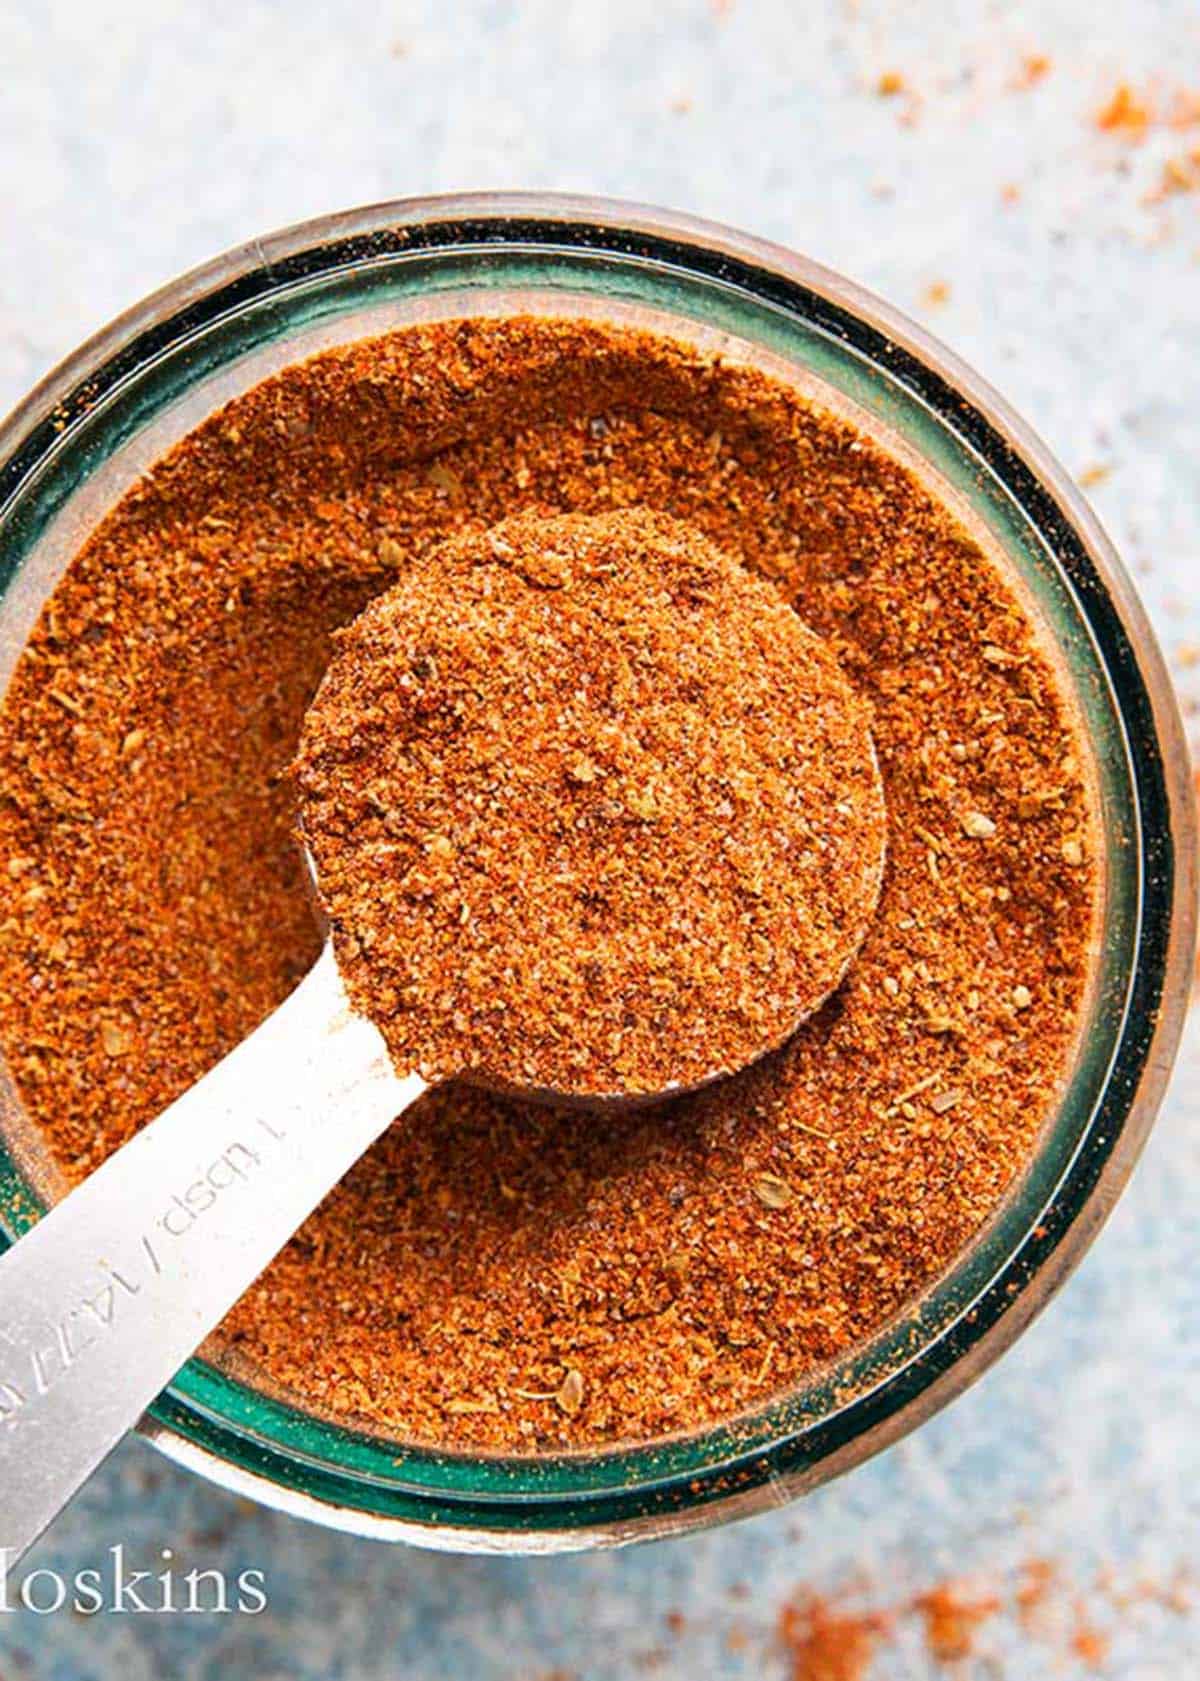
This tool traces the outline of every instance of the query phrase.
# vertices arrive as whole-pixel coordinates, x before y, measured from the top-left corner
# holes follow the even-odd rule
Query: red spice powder
[[[1110,1647],[1110,1638],[1097,1628],[1083,1602],[1078,1601],[1075,1608],[1075,1626],[1070,1643],[1072,1654],[1091,1669],[1102,1669],[1107,1659]]]
[[[1100,130],[1114,134],[1131,141],[1138,141],[1144,138],[1154,118],[1154,107],[1127,83],[1120,83],[1096,114],[1095,123]]]
[[[1058,1568],[1052,1561],[1039,1558],[1026,1560],[1022,1567],[1015,1597],[1017,1614],[1023,1628],[1033,1631],[1040,1625],[1043,1613],[1058,1580]]]
[[[1173,195],[1190,193],[1200,189],[1200,148],[1195,147],[1187,152],[1175,155],[1165,160],[1162,166],[1158,184],[1146,196],[1145,203],[1157,205]]]
[[[902,1310],[978,1231],[1029,1158],[1076,1041],[1100,885],[1089,764],[1067,688],[1023,599],[956,513],[883,446],[778,380],[665,338],[576,321],[504,320],[423,326],[319,356],[264,383],[207,421],[140,482],[91,536],[48,601],[0,714],[0,1037],[22,1101],[68,1179],[84,1175],[253,1028],[292,988],[320,947],[294,834],[293,761],[302,717],[329,659],[331,634],[440,541],[522,512],[594,513],[640,504],[685,520],[774,587],[825,640],[871,713],[889,812],[888,868],[877,916],[844,985],[779,1055],[703,1094],[604,1124],[452,1084],[411,1110],[353,1170],[229,1317],[212,1352],[266,1387],[401,1440],[513,1451],[651,1437],[727,1417],[804,1381]]]
[[[843,1609],[844,1600],[807,1591],[792,1596],[779,1613],[778,1635],[795,1667],[792,1681],[865,1681],[881,1642],[898,1640],[918,1618],[930,1675],[976,1673],[968,1660],[979,1655],[976,1636],[981,1625],[1000,1615],[1006,1619],[1009,1640],[1016,1639],[1017,1671],[1022,1677],[1054,1673],[1072,1659],[1098,1672],[1107,1666],[1112,1638],[1096,1617],[1097,1610],[1116,1613],[1114,1624],[1128,1633],[1138,1628],[1138,1614],[1149,1602],[1180,1615],[1191,1610],[1186,1569],[1178,1571],[1167,1585],[1141,1578],[1131,1589],[1117,1589],[1111,1568],[1100,1571],[1091,1594],[1079,1592],[1069,1569],[1053,1560],[1034,1558],[1023,1563],[1012,1580],[1006,1571],[993,1592],[968,1589],[961,1581],[945,1580],[899,1605],[851,1614]]]
[[[1096,127],[1133,143],[1141,141],[1153,129],[1161,128],[1176,131],[1184,131],[1200,125],[1200,92],[1185,88],[1176,88],[1169,97],[1162,93],[1140,92],[1126,81],[1118,85],[1093,117]]]
[[[913,1605],[923,1618],[927,1643],[931,1654],[941,1662],[951,1662],[970,1656],[975,1648],[975,1636],[978,1628],[1001,1609],[1001,1600],[995,1596],[968,1597],[959,1585],[947,1581],[918,1596]]]
[[[1025,54],[1014,85],[1024,91],[1036,86],[1048,76],[1053,66],[1051,58],[1042,52]]]
[[[1200,126],[1200,91],[1184,90],[1176,91],[1169,105],[1166,118],[1168,126],[1176,130],[1184,130],[1194,127]]]
[[[791,1681],[864,1681],[879,1642],[890,1631],[890,1619],[879,1613],[854,1613],[837,1608],[833,1602],[816,1594],[804,1594],[782,1608],[777,1633],[789,1661]]]

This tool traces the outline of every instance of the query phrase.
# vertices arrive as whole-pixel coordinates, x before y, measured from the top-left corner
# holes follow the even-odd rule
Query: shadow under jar
[[[5,708],[0,723],[1,1034],[7,1065],[1,1212],[14,1233],[250,1030],[302,975],[319,946],[295,841],[290,765],[303,711],[327,663],[330,634],[438,540],[527,510],[583,512],[640,504],[691,522],[776,587],[829,643],[871,712],[889,811],[888,869],[876,922],[839,993],[781,1053],[710,1091],[610,1121],[541,1110],[457,1085],[418,1104],[346,1180],[154,1409],[146,1429],[180,1461],[266,1502],[360,1532],[448,1547],[543,1551],[672,1532],[759,1508],[843,1469],[911,1427],[981,1371],[1049,1296],[1110,1208],[1149,1125],[1176,1041],[1190,977],[1194,840],[1186,755],[1160,659],[1115,557],[1064,475],[983,385],[909,325],[835,277],[743,237],[628,206],[516,197],[396,204],[291,230],[176,283],[81,351],[13,416],[0,436]]]

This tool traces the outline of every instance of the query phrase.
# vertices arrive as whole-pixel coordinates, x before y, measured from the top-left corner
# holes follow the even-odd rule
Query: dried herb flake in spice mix
[[[828,649],[776,592],[687,525],[657,513],[625,510],[590,516],[520,516],[436,548],[337,637],[334,658],[305,720],[298,767],[302,819],[352,1002],[382,1028],[398,1070],[436,1079],[459,1073],[575,1094],[660,1092],[738,1069],[779,1044],[833,992],[861,943],[878,901],[886,834],[882,793],[865,710]]]
[[[1022,598],[975,533],[884,444],[771,375],[669,338],[590,321],[511,318],[422,325],[323,353],[260,383],[187,436],[98,524],[53,592],[14,675],[0,720],[0,1035],[22,1101],[68,1182],[86,1173],[255,1026],[291,989],[320,948],[297,845],[293,764],[302,720],[331,656],[331,634],[450,539],[470,538],[519,513],[598,515],[638,505],[683,521],[777,590],[828,647],[869,712],[889,816],[884,890],[862,947],[838,991],[778,1053],[700,1093],[608,1118],[548,1109],[452,1081],[423,1099],[353,1170],[227,1318],[212,1351],[261,1384],[406,1440],[505,1450],[635,1439],[713,1422],[798,1384],[899,1313],[980,1229],[1028,1158],[1070,1060],[1086,989],[1099,892],[1095,801],[1081,731],[1051,653]]]

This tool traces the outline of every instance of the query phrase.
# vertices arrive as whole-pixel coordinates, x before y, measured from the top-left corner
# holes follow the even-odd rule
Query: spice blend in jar
[[[437,547],[338,635],[336,653],[304,723],[298,767],[302,819],[352,1004],[382,1028],[398,1071],[438,1079],[467,1071],[494,1084],[582,1096],[658,1094],[735,1071],[782,1042],[836,989],[877,907],[887,824],[866,712],[826,647],[772,588],[680,521],[634,509],[597,515],[520,516]]]
[[[512,515],[602,515],[637,506],[680,520],[771,586],[821,638],[869,714],[887,805],[887,867],[876,913],[842,985],[780,1051],[702,1092],[605,1118],[542,1107],[455,1082],[430,1093],[358,1165],[227,1318],[216,1352],[255,1381],[404,1441],[507,1451],[644,1439],[713,1422],[796,1385],[902,1312],[982,1227],[1028,1159],[1065,1076],[1085,998],[1100,890],[1095,802],[1082,735],[1057,669],[1021,595],[960,522],[889,449],[769,375],[671,340],[603,324],[518,318],[416,326],[295,365],[233,402],[178,445],[102,522],[54,590],[12,681],[0,721],[0,1034],[22,1100],[68,1179],[80,1178],[254,1027],[301,976],[320,946],[295,836],[294,762],[304,713],[330,660],[332,634],[388,586],[408,587],[441,542],[470,542]]]

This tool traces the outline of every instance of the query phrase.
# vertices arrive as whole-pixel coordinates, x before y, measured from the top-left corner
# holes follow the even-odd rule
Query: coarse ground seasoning
[[[23,1100],[69,1178],[85,1174],[254,1026],[292,987],[319,948],[294,832],[292,762],[302,716],[329,658],[330,634],[439,541],[523,511],[592,513],[638,504],[683,518],[777,587],[827,643],[870,710],[890,818],[884,891],[867,939],[841,988],[780,1053],[702,1093],[606,1120],[491,1096],[458,1082],[429,1095],[353,1170],[224,1323],[222,1348],[241,1368],[319,1411],[364,1422],[403,1440],[505,1450],[644,1438],[725,1417],[805,1379],[901,1311],[977,1232],[1026,1161],[1062,1079],[1081,1014],[1099,893],[1094,802],[1077,721],[1020,598],[952,512],[883,447],[765,373],[623,326],[531,319],[422,325],[291,367],[226,407],[173,450],[95,530],[55,591],[14,676],[0,722],[0,1034]]]
[[[831,652],[774,590],[681,521],[636,509],[550,519],[526,514],[452,540],[417,561],[336,638],[335,655],[305,720],[297,769],[301,819],[352,1004],[382,1029],[398,1071],[434,1080],[468,1072],[489,1082],[581,1095],[662,1093],[741,1068],[788,1037],[834,990],[859,947],[879,900],[887,822],[865,707],[844,679]]]

